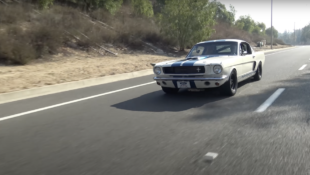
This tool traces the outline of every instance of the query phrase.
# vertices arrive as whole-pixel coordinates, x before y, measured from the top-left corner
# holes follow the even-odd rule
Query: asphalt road
[[[155,83],[145,84],[153,81],[151,76],[144,77],[29,99],[0,105],[0,175],[156,175],[294,175],[310,175],[310,104],[310,47],[304,46],[280,52],[267,54],[263,72],[263,79],[258,82],[249,81],[239,84],[238,94],[233,97],[222,97],[217,90],[211,90],[204,92],[182,92],[175,96],[165,95]],[[279,88],[285,89],[265,111],[259,113],[255,111]],[[218,157],[212,162],[203,161],[204,155],[209,152],[218,153]],[[123,89],[142,84],[142,86]],[[80,101],[71,101],[84,98]]]

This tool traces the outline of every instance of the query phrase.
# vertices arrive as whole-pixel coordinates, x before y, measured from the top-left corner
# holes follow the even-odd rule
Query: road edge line
[[[112,91],[104,93],[91,96],[78,99],[65,102],[53,105],[40,108],[33,110],[32,110],[25,112],[20,113],[7,116],[2,117],[0,118],[0,122],[6,120],[19,117],[22,116],[46,110],[58,107],[70,104],[91,99],[96,98],[107,95],[119,92],[144,86],[152,84],[156,83],[154,82],[156,81],[151,81],[153,82],[150,82],[142,84],[129,87]]]

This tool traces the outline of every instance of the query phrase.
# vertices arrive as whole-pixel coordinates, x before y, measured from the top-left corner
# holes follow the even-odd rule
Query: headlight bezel
[[[153,71],[154,73],[154,74],[158,75],[162,74],[162,71],[161,67],[154,67]],[[159,72],[155,71],[158,70],[159,70]]]
[[[219,74],[223,72],[223,69],[221,65],[214,65],[213,67],[213,71],[215,74]],[[215,70],[218,69],[217,71]]]

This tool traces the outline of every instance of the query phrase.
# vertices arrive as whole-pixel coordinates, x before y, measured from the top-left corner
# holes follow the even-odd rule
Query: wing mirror
[[[247,53],[248,52],[244,50],[243,52],[242,50],[242,55],[246,55]]]

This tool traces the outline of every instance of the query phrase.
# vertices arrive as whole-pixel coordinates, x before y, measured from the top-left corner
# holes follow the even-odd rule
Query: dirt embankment
[[[65,49],[66,54],[62,53],[43,60],[38,60],[28,65],[20,66],[8,66],[0,65],[0,93],[3,93],[44,86],[85,79],[105,76],[142,70],[153,68],[150,63],[158,62],[175,59],[175,57],[143,54],[119,54],[118,57],[112,56],[99,56],[95,54],[91,54],[84,52]]]

